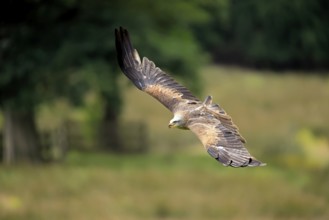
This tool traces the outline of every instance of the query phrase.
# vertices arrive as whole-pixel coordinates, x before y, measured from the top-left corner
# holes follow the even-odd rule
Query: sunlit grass
[[[304,190],[304,177],[295,173],[288,173],[269,167],[242,169],[226,168],[205,156],[164,155],[112,156],[97,154],[83,154],[71,153],[64,164],[41,166],[24,166],[9,168],[1,167],[0,178],[1,187],[0,194],[0,219],[7,219],[156,219],[162,217],[168,219],[215,219],[219,218],[236,219],[289,219],[293,218],[304,219],[324,218],[329,216],[328,202],[324,197],[318,196]]]
[[[50,164],[43,166],[19,165],[15,167],[0,167],[0,219],[137,219],[329,219],[329,164],[328,146],[329,140],[329,78],[314,74],[302,75],[293,72],[281,75],[270,72],[264,72],[231,67],[210,66],[202,70],[201,75],[205,90],[199,99],[203,99],[207,95],[212,95],[215,102],[220,104],[233,118],[247,142],[248,150],[259,159],[268,163],[267,167],[238,169],[224,167],[207,155],[200,142],[191,132],[174,129],[168,129],[167,125],[172,116],[170,112],[153,98],[131,86],[125,77],[121,79],[124,102],[123,112],[120,117],[123,122],[142,121],[148,126],[148,135],[150,139],[150,153],[146,155],[112,155],[96,153],[84,153],[70,152],[62,164]],[[95,121],[94,117],[99,116],[99,104],[96,97],[90,96],[91,102],[89,108],[74,110],[64,101],[40,110],[39,125],[43,129],[60,124],[64,116],[80,122],[91,121],[81,126],[87,134]],[[68,111],[72,116],[67,116]]]

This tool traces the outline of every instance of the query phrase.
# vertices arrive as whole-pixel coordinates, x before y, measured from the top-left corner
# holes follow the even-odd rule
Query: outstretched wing
[[[244,145],[245,141],[239,133],[237,127],[233,123],[229,115],[224,112],[224,110],[215,112],[208,108],[204,107],[196,117],[190,119],[188,127],[192,132],[196,134],[203,144],[209,154],[217,160],[226,166],[238,167],[253,166],[259,166],[266,165],[252,157]],[[216,109],[219,106],[213,105]]]
[[[179,103],[184,102],[186,103],[199,102],[199,101],[189,90],[178,83],[171,77],[164,72],[159,68],[151,61],[148,58],[144,57],[142,62],[137,51],[133,47],[129,38],[128,31],[120,27],[120,30],[115,29],[116,46],[118,61],[120,67],[123,72],[134,84],[137,88],[141,90],[146,92],[158,100],[166,107],[173,112],[174,112]]]

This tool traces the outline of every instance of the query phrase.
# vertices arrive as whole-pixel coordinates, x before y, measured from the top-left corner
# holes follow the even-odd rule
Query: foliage
[[[301,1],[276,1],[266,2],[257,0],[246,3],[242,3],[236,0],[232,11],[234,14],[244,11],[239,18],[235,20],[236,24],[235,34],[238,44],[250,59],[261,62],[274,63],[281,65],[286,63],[299,64],[306,67],[314,65],[315,63],[322,64],[328,60],[328,40],[329,33],[327,29],[329,24],[327,18],[326,5],[325,1],[309,1],[305,0]]]
[[[41,101],[48,100],[61,94],[69,97],[77,103],[81,98],[81,93],[90,87],[102,93],[107,100],[115,106],[120,106],[119,93],[116,82],[116,78],[118,74],[115,55],[113,30],[120,25],[131,28],[133,39],[150,57],[155,57],[156,61],[164,60],[158,64],[164,64],[176,74],[187,75],[191,82],[196,76],[196,68],[200,65],[196,61],[199,50],[196,43],[188,29],[181,29],[182,25],[187,26],[191,23],[203,21],[203,15],[194,4],[180,2],[176,3],[177,7],[168,7],[168,4],[161,1],[122,1],[115,3],[107,1],[21,1],[7,4],[8,10],[23,8],[15,14],[6,16],[1,27],[1,33],[3,37],[1,41],[1,95],[0,99],[1,103],[13,101],[25,107],[29,103],[33,105]],[[175,20],[182,11],[195,16],[189,16],[177,23],[165,20],[168,16]],[[161,27],[162,34],[157,34],[156,26]],[[178,42],[182,42],[182,50],[177,50]],[[162,40],[169,44],[159,44]],[[153,8],[153,10],[148,10],[145,6]],[[83,73],[76,70],[83,69]]]
[[[198,38],[207,50],[211,51],[216,61],[239,63],[262,67],[279,68],[328,68],[329,46],[329,20],[327,11],[329,7],[328,1],[322,0],[317,0],[313,1],[303,0],[295,0],[289,1],[279,0],[273,1],[251,0],[244,1],[234,0],[220,0],[216,1],[204,1],[203,6],[210,15],[211,19],[207,25],[196,26]]]

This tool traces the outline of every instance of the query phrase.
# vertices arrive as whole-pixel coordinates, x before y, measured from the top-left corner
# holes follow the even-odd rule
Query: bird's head
[[[184,119],[185,118],[181,116],[183,115],[176,114],[178,115],[174,115],[174,118],[170,120],[169,124],[168,125],[169,128],[176,128],[183,129],[187,129],[185,124],[186,124]]]

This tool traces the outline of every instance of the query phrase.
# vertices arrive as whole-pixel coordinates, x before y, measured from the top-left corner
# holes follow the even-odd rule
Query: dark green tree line
[[[210,19],[207,25],[196,26],[195,30],[199,40],[205,49],[213,55],[214,60],[218,62],[238,64],[279,69],[287,68],[294,69],[329,68],[329,16],[327,12],[329,8],[329,1],[321,0],[316,0],[312,1],[304,0],[294,0],[290,1],[278,0],[273,1],[251,0],[240,1],[240,0],[207,0],[202,2],[202,7],[210,14]]]

